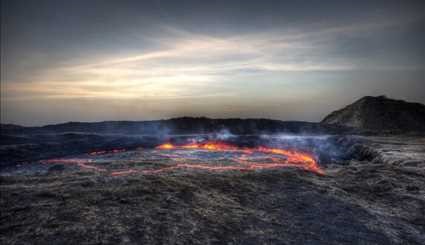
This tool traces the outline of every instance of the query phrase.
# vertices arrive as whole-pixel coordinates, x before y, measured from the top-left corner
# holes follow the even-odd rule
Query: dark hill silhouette
[[[419,103],[412,103],[399,100],[390,99],[384,96],[374,97],[366,96],[351,104],[326,116],[321,123],[294,121],[284,121],[268,119],[214,119],[203,117],[181,117],[164,120],[144,121],[115,121],[93,122],[70,122],[39,127],[25,127],[8,124],[0,124],[1,135],[40,134],[82,133],[99,134],[121,134],[144,135],[189,134],[213,133],[227,130],[231,133],[243,135],[250,134],[266,134],[281,133],[304,134],[327,134],[368,133],[386,133],[425,132],[425,106]]]
[[[177,134],[198,134],[219,132],[223,130],[227,130],[231,133],[236,134],[250,134],[273,133],[295,133],[299,134],[306,133],[344,133],[351,129],[333,125],[323,125],[319,123],[292,121],[283,121],[267,119],[212,119],[204,117],[181,117],[164,120],[146,121],[115,121],[95,122],[91,123],[85,122],[71,122],[60,124],[50,125],[39,127],[5,127],[1,126],[2,130],[2,134],[16,135],[17,134],[33,134],[56,133],[68,133],[72,132],[87,133],[98,133],[103,134],[107,133],[116,134],[139,134],[154,135]]]
[[[347,106],[339,110],[333,112],[324,118],[322,124],[343,126],[382,132],[425,132],[425,105],[418,103],[413,103],[400,100],[391,99],[384,96],[373,97],[371,96],[366,96]]]

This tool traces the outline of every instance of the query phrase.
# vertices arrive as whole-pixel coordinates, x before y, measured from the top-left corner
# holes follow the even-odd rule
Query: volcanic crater
[[[270,138],[258,137],[235,136],[229,141],[210,139],[203,137],[181,137],[171,138],[166,142],[150,148],[140,147],[128,150],[119,148],[115,149],[93,151],[86,154],[62,158],[56,158],[41,160],[40,164],[59,164],[72,167],[76,166],[82,170],[101,172],[113,176],[118,176],[132,174],[156,174],[186,170],[194,170],[215,172],[234,171],[249,171],[293,167],[323,175],[325,171],[319,166],[317,154],[324,154],[318,151],[313,154],[314,149],[307,149],[307,144],[287,144],[295,139]],[[309,141],[308,137],[297,136],[299,141]]]
[[[126,122],[72,123],[34,128],[10,126],[2,128],[0,146],[0,221],[0,244],[253,244],[424,244],[425,238],[425,139],[420,132],[399,134],[384,132],[374,132],[337,126],[300,122],[283,122],[259,119],[246,120],[193,118],[182,118],[153,122]],[[172,134],[161,134],[165,128],[171,128]]]

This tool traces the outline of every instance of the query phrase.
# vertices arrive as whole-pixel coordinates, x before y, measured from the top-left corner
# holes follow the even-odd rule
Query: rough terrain
[[[413,131],[418,132],[425,132],[425,105],[419,103],[415,103],[392,99],[385,96],[379,96],[375,97],[371,96],[366,96],[341,109],[335,111],[326,116],[322,121],[323,124],[328,125],[336,125],[356,128],[359,129],[384,132],[392,134],[396,133]]]
[[[405,244],[423,244],[425,240],[425,138],[414,136],[380,137],[342,136],[335,139],[335,144],[345,149],[345,156],[337,161],[324,158],[321,162],[326,173],[322,176],[296,168],[242,172],[238,171],[218,172],[183,170],[155,175],[133,174],[116,177],[93,171],[56,167],[44,173],[18,174],[3,171],[0,180],[1,195],[0,199],[1,213],[0,231],[2,244],[155,244]]]

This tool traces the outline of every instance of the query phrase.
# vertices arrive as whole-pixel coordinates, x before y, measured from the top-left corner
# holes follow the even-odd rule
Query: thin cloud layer
[[[207,96],[228,96],[237,95],[228,91],[225,84],[243,78],[248,82],[256,82],[249,79],[250,74],[254,73],[266,76],[272,73],[299,72],[329,72],[362,69],[354,60],[344,57],[330,56],[326,53],[331,47],[325,41],[331,40],[337,35],[364,35],[364,33],[399,25],[401,24],[390,20],[385,22],[369,24],[332,27],[325,28],[309,32],[268,32],[223,38],[195,34],[169,27],[161,27],[168,32],[162,37],[157,38],[160,48],[126,56],[112,56],[101,59],[92,58],[92,62],[88,64],[86,59],[79,60],[80,64],[75,64],[68,66],[50,67],[29,82],[13,83],[6,83],[5,88],[8,99],[23,99],[46,98],[60,99],[66,98],[155,99],[180,98]],[[367,69],[387,69],[378,65]],[[391,69],[404,68],[395,66],[386,68]]]
[[[357,82],[359,86],[350,91],[359,93],[348,97],[363,96],[365,92],[394,94],[400,97],[412,96],[414,91],[402,93],[386,89],[392,86],[377,89],[385,83],[395,83],[394,79],[382,74],[389,73],[406,74],[406,82],[418,83],[424,70],[423,58],[415,56],[418,50],[415,44],[422,36],[404,41],[401,37],[415,31],[419,23],[423,23],[425,16],[415,13],[390,18],[372,15],[353,20],[316,22],[282,25],[275,24],[263,30],[245,30],[229,32],[234,26],[224,27],[213,33],[180,27],[176,24],[164,24],[162,20],[155,21],[155,17],[148,21],[155,31],[143,26],[129,31],[127,35],[115,35],[117,42],[111,47],[87,48],[94,43],[101,44],[105,41],[96,37],[89,43],[80,43],[83,52],[48,53],[36,50],[29,51],[26,57],[13,63],[14,57],[8,42],[2,42],[2,48],[12,54],[3,67],[1,91],[2,117],[15,122],[18,113],[28,112],[25,102],[37,105],[35,111],[49,111],[50,104],[59,103],[64,105],[77,106],[69,100],[89,100],[92,105],[110,103],[117,105],[130,104],[155,104],[146,112],[153,114],[153,118],[176,116],[185,114],[223,116],[243,116],[247,117],[264,116],[283,119],[297,119],[297,115],[284,109],[279,112],[277,108],[295,104],[306,105],[314,99],[333,99],[345,104],[337,94]],[[329,102],[308,117],[302,112],[298,115],[299,119],[320,120],[317,116],[332,108]],[[129,112],[123,119],[142,119]],[[367,73],[367,79],[360,84],[358,77]],[[172,11],[165,16],[172,19]],[[312,112],[308,107],[303,110]],[[164,108],[160,107],[163,100]]]

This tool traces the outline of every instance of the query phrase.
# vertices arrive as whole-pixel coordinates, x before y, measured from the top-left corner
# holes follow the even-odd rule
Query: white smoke
[[[213,138],[217,140],[228,140],[232,138],[234,138],[237,136],[233,134],[227,129],[223,129],[218,132],[214,133]]]

